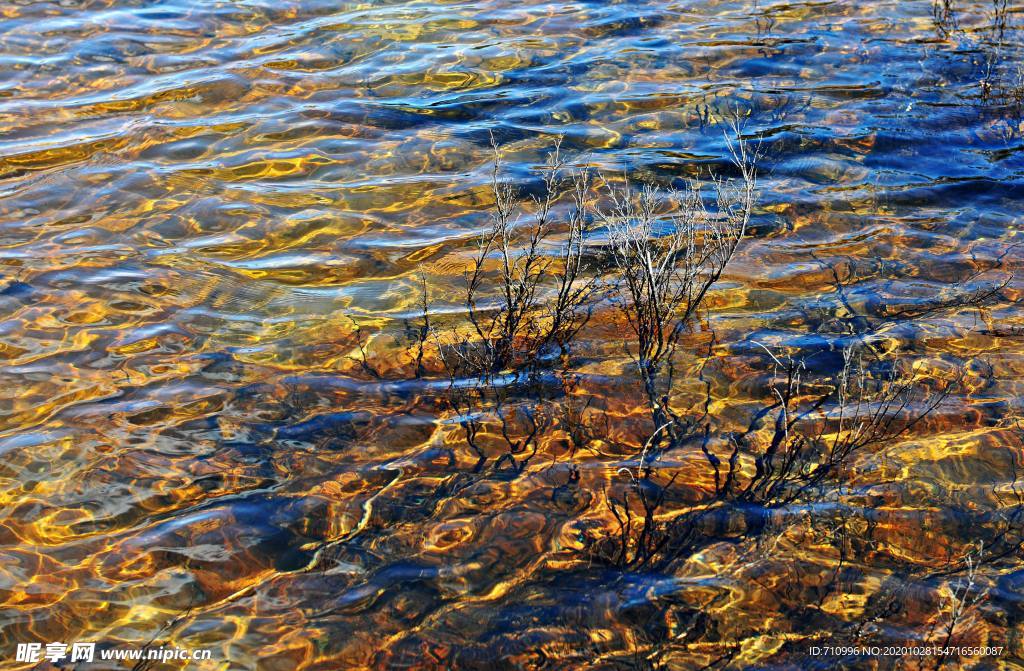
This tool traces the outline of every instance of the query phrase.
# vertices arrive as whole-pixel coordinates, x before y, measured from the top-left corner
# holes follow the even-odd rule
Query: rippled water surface
[[[15,643],[88,640],[107,647],[161,644],[213,650],[207,669],[929,668],[1024,668],[1024,579],[1020,551],[1024,355],[1022,203],[1024,199],[1024,5],[1003,2],[549,1],[421,2],[7,0],[0,8],[0,654],[12,669]],[[524,193],[536,192],[539,166],[559,135],[570,161],[666,186],[688,177],[733,176],[720,121],[739,113],[746,138],[762,137],[757,210],[736,256],[713,291],[697,331],[715,334],[713,361],[704,368],[716,417],[737,417],[769,399],[766,352],[834,352],[840,339],[855,333],[930,379],[961,375],[956,391],[910,433],[858,455],[840,482],[815,500],[768,508],[725,506],[697,551],[658,568],[602,564],[584,550],[591,539],[617,530],[611,503],[637,466],[634,451],[572,450],[556,430],[518,471],[481,469],[443,395],[449,380],[436,368],[418,376],[408,337],[422,318],[421,277],[438,320],[463,317],[464,274],[489,215],[493,134],[509,181]],[[644,424],[614,308],[608,301],[581,335],[581,384],[605,399],[615,425]],[[1004,647],[997,658],[814,657],[809,645],[902,645],[937,641]],[[700,502],[711,477],[693,446],[657,457],[659,483],[679,471],[666,517]],[[971,555],[970,603],[947,640],[947,625]]]

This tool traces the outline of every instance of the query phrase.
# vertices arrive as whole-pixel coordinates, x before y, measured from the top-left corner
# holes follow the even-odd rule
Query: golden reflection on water
[[[1022,10],[1014,4],[1000,49],[991,48],[988,3],[961,3],[956,29],[938,30],[930,2],[578,2],[82,2],[8,4],[0,9],[0,591],[0,654],[13,661],[15,643],[84,640],[140,646],[149,642],[215,650],[199,669],[502,668],[805,668],[807,646],[826,643],[840,623],[855,622],[904,579],[902,607],[869,625],[880,644],[927,641],[944,616],[950,581],[913,579],[906,567],[940,568],[974,541],[973,532],[1018,505],[1024,321],[1021,316],[1021,110],[1005,100],[979,100],[979,80],[995,71],[1011,93]],[[800,353],[870,314],[877,349],[910,360],[923,378],[965,373],[959,395],[905,440],[859,457],[844,487],[814,508],[773,510],[771,542],[754,533],[712,543],[668,572],[613,576],[581,558],[587,539],[615,529],[607,498],[635,454],[568,453],[563,435],[544,437],[537,457],[515,478],[473,478],[474,457],[440,400],[444,379],[415,379],[404,330],[417,317],[421,274],[441,319],[459,316],[462,278],[490,204],[490,133],[499,142],[511,177],[528,185],[556,134],[580,161],[662,183],[729,170],[720,129],[709,124],[736,103],[750,111],[748,130],[763,134],[767,153],[755,226],[709,302],[716,336],[713,413],[736,425],[767,395],[752,339]],[[960,623],[957,641],[1007,647],[992,669],[1023,666],[1019,555],[1011,552],[979,577],[989,596]],[[630,383],[613,311],[605,305],[589,329],[588,393],[604,394],[621,435],[647,422]],[[695,503],[714,486],[699,453],[665,457]],[[1003,292],[983,308],[926,309],[938,296],[946,307],[981,282],[1006,280]],[[860,658],[844,668],[887,668],[893,660]],[[848,523],[848,545],[822,528]],[[934,660],[908,659],[906,668],[929,668]],[[364,351],[382,380],[361,364]],[[722,524],[749,524],[742,513]]]

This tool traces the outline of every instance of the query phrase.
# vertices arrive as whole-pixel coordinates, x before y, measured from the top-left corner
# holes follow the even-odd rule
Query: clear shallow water
[[[943,616],[945,578],[916,579],[912,567],[941,567],[999,515],[1013,516],[1022,437],[1014,425],[1022,410],[1021,223],[1024,166],[1019,6],[1010,5],[1001,24],[989,3],[959,3],[936,13],[929,2],[704,3],[654,2],[510,3],[141,2],[7,3],[0,19],[0,651],[26,641],[162,642],[215,649],[207,668],[703,668],[831,668],[805,652],[863,614],[885,585],[903,582],[903,608],[875,622],[874,645],[925,641]],[[764,362],[751,341],[812,353],[867,319],[876,344],[927,371],[964,370],[963,388],[919,432],[860,459],[828,502],[772,513],[784,531],[766,551],[763,537],[725,535],[670,571],[618,573],[580,559],[579,535],[610,520],[603,492],[634,455],[568,454],[554,439],[518,478],[473,477],[468,450],[439,401],[445,381],[409,379],[403,332],[418,313],[420,272],[440,314],[459,315],[463,273],[490,206],[491,133],[501,145],[508,175],[529,190],[556,135],[569,155],[655,183],[730,172],[721,129],[707,124],[737,106],[749,115],[744,132],[763,137],[759,206],[752,229],[712,297],[709,321],[719,340],[715,406],[727,415],[764,397]],[[988,563],[979,580],[987,595],[956,633],[966,642],[1006,646],[996,665],[1023,665],[1019,558],[1013,554]],[[616,333],[600,313],[587,337],[596,356],[588,372],[632,403]],[[814,534],[846,509],[869,541],[839,549]],[[1001,282],[1004,290],[982,310],[956,306],[956,297]],[[360,366],[358,324],[380,380]],[[847,668],[886,667],[892,660],[852,659]],[[582,474],[569,496],[570,464]]]

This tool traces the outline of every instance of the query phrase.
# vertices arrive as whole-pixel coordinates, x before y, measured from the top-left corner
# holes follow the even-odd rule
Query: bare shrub
[[[1011,33],[1020,28],[1011,24],[1012,9],[1008,0],[990,0],[989,9],[984,11],[984,21],[979,29],[964,28],[960,20],[961,11],[973,9],[968,5],[958,8],[955,0],[932,0],[932,22],[940,40],[955,40],[961,43],[960,50],[971,54],[980,69],[978,76],[979,102],[986,106],[1004,107],[1019,116],[1022,91],[1021,84],[1023,72],[1012,50],[1013,42]]]
[[[718,281],[732,257],[748,226],[755,199],[756,182],[755,165],[757,156],[743,140],[728,141],[734,162],[741,172],[742,181],[738,189],[717,180],[713,185],[717,207],[715,211],[708,210],[700,185],[692,182],[682,191],[664,192],[648,185],[634,191],[627,182],[622,188],[608,188],[610,207],[596,211],[606,228],[618,279],[619,306],[636,340],[627,349],[634,362],[651,410],[655,434],[676,438],[675,425],[682,420],[671,410],[670,397],[674,379],[674,359],[681,336],[697,315],[711,287]]]
[[[933,0],[932,7],[932,17],[934,26],[938,35],[941,39],[947,39],[956,33],[960,30],[958,14],[952,0]]]
[[[569,356],[574,339],[589,320],[603,284],[587,250],[595,219],[605,227],[617,277],[619,304],[636,339],[630,349],[656,426],[645,446],[654,451],[665,438],[673,443],[690,423],[671,409],[669,399],[673,384],[675,355],[681,335],[696,317],[712,285],[721,277],[748,225],[755,197],[755,154],[739,136],[735,141],[726,138],[742,179],[738,188],[721,181],[714,181],[715,207],[706,204],[702,187],[694,183],[680,191],[663,192],[648,186],[607,189],[607,207],[588,207],[588,200],[594,195],[588,171],[568,171],[557,144],[542,170],[542,195],[534,197],[529,226],[520,226],[523,213],[512,187],[500,179],[500,152],[495,145],[491,185],[494,201],[490,224],[481,236],[467,275],[464,305],[468,324],[439,338],[439,351],[450,380],[449,401],[481,463],[487,450],[479,441],[488,422],[497,422],[510,454],[535,454],[541,408],[571,377]],[[564,428],[573,442],[584,437],[567,416]],[[561,359],[560,369],[553,374],[541,364],[557,354]],[[565,236],[555,255],[548,254],[556,230]],[[508,425],[530,426],[520,438],[511,438]],[[560,218],[555,214],[564,200],[572,201],[567,214]],[[543,383],[554,375],[559,383]]]
[[[533,224],[526,230],[519,230],[520,210],[513,187],[500,179],[500,152],[495,144],[491,189],[495,201],[489,226],[481,236],[468,273],[464,305],[471,328],[467,332],[455,333],[442,350],[447,369],[454,374],[486,378],[510,369],[528,369],[553,345],[565,352],[575,336],[591,317],[592,301],[599,282],[584,258],[589,228],[586,213],[586,195],[589,188],[589,175],[584,171],[574,171],[567,180],[564,161],[557,144],[542,170],[543,194],[534,198]],[[568,196],[573,200],[573,207],[563,223],[566,237],[554,259],[544,249],[557,226],[553,209]],[[554,296],[550,295],[546,286],[553,278],[555,286]],[[497,295],[488,295],[487,286],[497,285]]]
[[[532,224],[524,229],[518,227],[523,214],[512,186],[501,181],[500,151],[495,144],[491,188],[495,203],[490,224],[481,236],[466,279],[465,306],[468,326],[438,336],[438,350],[450,381],[447,398],[477,459],[477,472],[487,463],[489,449],[485,442],[491,427],[506,447],[494,466],[520,472],[537,452],[539,440],[552,423],[554,414],[547,401],[570,380],[567,359],[574,338],[590,319],[600,283],[597,274],[587,258],[587,238],[590,232],[586,203],[590,185],[590,175],[581,169],[568,173],[557,143],[542,170],[542,194],[533,198]],[[563,360],[557,384],[545,379],[544,360],[558,354]],[[572,201],[567,215],[559,221],[554,211],[567,200]],[[549,254],[553,235],[560,231],[564,236],[555,254]]]

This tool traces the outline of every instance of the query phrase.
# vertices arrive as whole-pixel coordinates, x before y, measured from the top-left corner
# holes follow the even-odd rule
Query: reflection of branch
[[[1024,99],[1024,71],[1018,62],[1015,73],[1006,71],[1014,62],[1004,54],[1007,32],[1010,28],[1010,11],[1009,0],[991,0],[991,11],[986,14],[987,21],[980,32],[961,27],[957,9],[953,0],[933,0],[932,9],[933,24],[940,39],[949,40],[955,36],[958,41],[967,43],[960,48],[963,53],[982,54],[982,71],[978,82],[980,102],[985,105],[998,105],[1015,107],[1018,115],[1021,110],[1021,104]],[[1016,73],[1016,81],[1009,80]]]
[[[623,569],[639,570],[655,559],[672,538],[668,528],[656,519],[656,515],[665,502],[666,496],[679,474],[675,473],[663,487],[658,485],[645,476],[639,479],[632,478],[623,490],[621,501],[605,492],[605,500],[618,525],[617,539],[605,538],[591,549],[595,558]],[[639,512],[634,512],[635,505],[639,505]]]
[[[924,639],[931,640],[938,633],[942,638],[941,647],[956,646],[956,634],[968,611],[988,596],[988,590],[981,588],[982,577],[980,571],[984,566],[997,566],[1002,560],[1017,556],[1024,544],[1024,493],[1019,484],[1021,474],[1020,459],[1020,447],[1024,447],[1024,426],[1018,418],[1010,429],[1016,436],[1018,445],[1010,449],[1010,487],[1015,503],[1008,511],[996,510],[994,515],[980,514],[977,524],[972,525],[976,541],[968,545],[955,560],[951,554],[942,568],[906,568],[894,572],[869,602],[869,607],[858,621],[844,631],[833,632],[833,640],[852,645],[860,643],[869,627],[894,615],[901,610],[913,585],[932,584],[938,580],[945,580],[945,592],[939,615],[946,614],[944,621],[935,618]],[[941,656],[936,659],[936,670],[943,665],[947,657]]]
[[[367,356],[367,351],[362,327],[355,320],[350,319],[355,327],[355,333],[357,345],[360,354],[359,358],[349,357],[349,359],[359,363],[362,370],[375,379],[383,379],[380,371],[374,366],[369,363]]]
[[[927,318],[941,313],[970,307],[979,308],[991,304],[994,299],[1001,298],[1001,293],[1009,284],[1012,279],[1012,275],[997,284],[986,286],[964,293],[957,294],[946,298],[940,298],[917,305],[905,306],[897,309],[884,323],[890,324],[900,320]]]
[[[920,303],[903,306],[891,306],[888,312],[880,317],[873,317],[859,312],[853,305],[849,298],[846,281],[840,278],[836,264],[821,258],[813,250],[810,256],[830,271],[833,279],[834,291],[840,303],[849,315],[843,321],[850,335],[856,336],[860,343],[874,355],[878,355],[869,337],[887,327],[898,323],[903,320],[922,319],[965,308],[981,308],[991,305],[995,300],[1003,298],[1002,291],[1009,285],[1013,278],[1012,274],[997,283],[985,285],[972,290],[962,291],[962,288],[978,279],[986,271],[980,270],[953,285],[952,295],[937,298]],[[995,268],[1001,267],[1004,257],[1010,251],[1007,250],[996,259]]]

